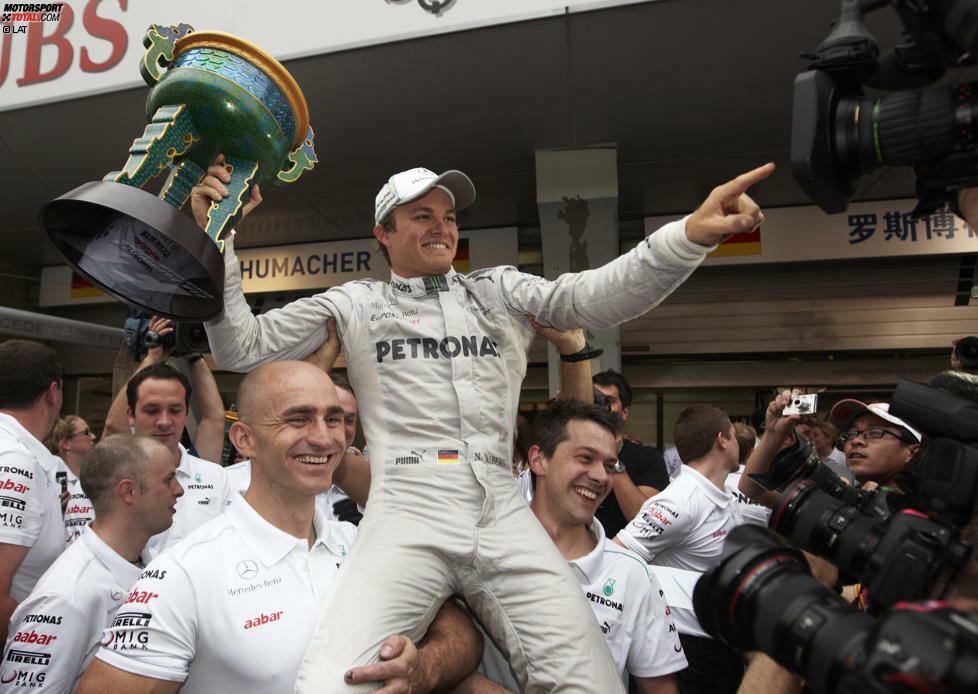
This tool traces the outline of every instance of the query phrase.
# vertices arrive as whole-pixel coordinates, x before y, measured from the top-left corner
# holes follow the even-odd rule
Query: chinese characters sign
[[[913,219],[910,213],[916,204],[915,198],[852,204],[844,214],[827,215],[815,206],[765,208],[765,223],[751,240],[749,252],[742,240],[735,236],[711,254],[704,263],[709,265],[781,262],[978,252],[978,232],[961,219],[947,211],[940,211],[920,219]],[[645,230],[648,235],[673,217],[645,218]],[[739,247],[727,248],[731,243]]]

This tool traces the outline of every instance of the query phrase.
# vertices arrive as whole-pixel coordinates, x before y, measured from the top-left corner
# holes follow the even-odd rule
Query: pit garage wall
[[[748,416],[780,386],[797,385],[821,392],[819,411],[823,417],[835,401],[847,396],[884,399],[901,378],[924,381],[949,366],[951,338],[978,333],[978,300],[969,296],[975,280],[975,253],[700,268],[659,307],[621,327],[623,372],[635,391],[635,402],[625,431],[652,445],[659,437],[657,393],[662,393],[662,443],[671,443],[671,424],[686,405],[702,402],[715,404],[735,416]],[[546,384],[534,368],[529,375],[524,400],[529,405],[546,399]]]

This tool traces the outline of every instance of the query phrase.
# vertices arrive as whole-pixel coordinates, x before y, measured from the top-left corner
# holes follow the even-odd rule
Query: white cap
[[[858,416],[867,413],[872,414],[907,431],[920,443],[922,437],[921,433],[912,427],[903,420],[889,413],[889,403],[874,403],[866,404],[854,399],[848,399],[837,402],[830,412],[830,420],[844,433]]]
[[[436,187],[446,192],[452,200],[454,208],[458,211],[472,204],[476,195],[474,185],[467,175],[457,170],[450,170],[438,175],[428,169],[419,167],[393,175],[377,194],[375,204],[375,222],[378,223],[388,215],[395,207],[424,196],[427,192]]]

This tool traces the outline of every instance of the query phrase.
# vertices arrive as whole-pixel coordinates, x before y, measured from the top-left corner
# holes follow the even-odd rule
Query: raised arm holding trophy
[[[53,244],[79,273],[110,294],[148,312],[180,320],[200,321],[216,316],[223,306],[224,263],[221,255],[225,239],[241,216],[254,184],[270,181],[290,183],[317,163],[307,105],[298,84],[279,62],[257,47],[237,37],[219,32],[195,32],[187,23],[174,26],[151,25],[143,41],[147,49],[139,72],[152,88],[147,99],[147,125],[142,136],[134,141],[123,169],[109,173],[100,181],[86,183],[42,207],[40,220]],[[230,175],[229,197],[212,205],[204,232],[180,210],[219,152]],[[140,189],[166,169],[171,173],[159,197]]]

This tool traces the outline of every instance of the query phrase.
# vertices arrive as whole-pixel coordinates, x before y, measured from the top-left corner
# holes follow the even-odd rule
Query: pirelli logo
[[[113,620],[112,627],[138,627],[143,628],[148,627],[151,621],[151,614],[147,613],[129,612],[119,612]]]
[[[34,665],[49,665],[51,658],[50,654],[10,649],[6,661]]]
[[[25,500],[16,498],[4,496],[0,496],[0,506],[11,508],[20,511],[25,511]]]

